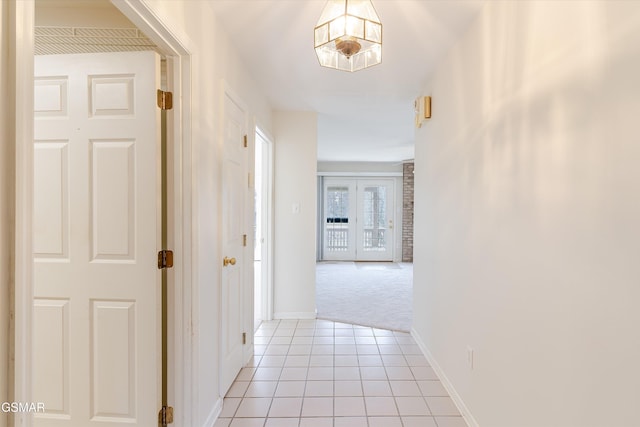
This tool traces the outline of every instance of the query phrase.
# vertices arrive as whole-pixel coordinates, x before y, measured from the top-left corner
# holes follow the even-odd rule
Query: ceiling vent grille
[[[86,53],[113,52],[158,50],[157,46],[139,30],[134,28],[83,28],[61,27],[35,27],[35,55]]]

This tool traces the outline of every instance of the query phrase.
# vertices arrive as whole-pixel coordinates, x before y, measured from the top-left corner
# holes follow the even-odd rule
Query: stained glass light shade
[[[381,63],[382,57],[382,25],[370,0],[329,0],[326,5],[314,30],[315,49],[320,65],[330,68],[353,72]]]

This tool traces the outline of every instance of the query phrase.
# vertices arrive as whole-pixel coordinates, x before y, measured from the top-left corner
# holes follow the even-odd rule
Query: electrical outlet
[[[468,365],[470,370],[473,370],[474,364],[474,351],[472,347],[468,346],[467,347],[467,359]]]

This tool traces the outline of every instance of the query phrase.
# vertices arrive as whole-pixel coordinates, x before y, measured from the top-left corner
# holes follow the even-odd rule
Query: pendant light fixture
[[[314,30],[314,43],[317,56],[321,66],[352,72],[360,70],[380,63],[382,58],[382,25],[370,0],[328,0]]]

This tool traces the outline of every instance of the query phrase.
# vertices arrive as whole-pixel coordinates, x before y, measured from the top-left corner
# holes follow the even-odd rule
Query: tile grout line
[[[288,323],[278,323],[269,328],[265,328],[267,337],[264,352],[251,363],[245,368],[254,370],[248,378],[247,388],[242,392],[238,406],[233,413],[230,423],[234,421],[244,399],[251,398],[247,394],[251,385],[264,381],[271,381],[270,375],[266,374],[263,380],[255,380],[259,368],[266,368],[279,369],[278,375],[274,382],[276,386],[270,396],[269,407],[263,421],[263,427],[267,426],[271,410],[277,397],[276,392],[280,385],[287,382],[283,377],[285,368],[298,367],[299,360],[291,366],[287,365],[289,357],[306,358],[306,374],[303,382],[304,389],[300,397],[302,401],[297,417],[299,427],[301,425],[307,385],[316,381],[325,381],[326,374],[319,375],[317,379],[311,379],[311,368],[332,368],[331,384],[332,396],[328,396],[331,400],[333,416],[318,415],[310,418],[331,418],[330,423],[334,424],[339,418],[336,414],[336,398],[341,397],[350,397],[349,394],[359,394],[363,401],[365,408],[363,417],[366,421],[366,426],[371,426],[367,409],[364,385],[365,381],[377,381],[375,376],[369,379],[362,378],[363,368],[370,368],[378,366],[383,369],[378,372],[384,372],[384,379],[380,378],[388,387],[397,414],[393,416],[386,414],[378,415],[382,417],[390,417],[396,420],[400,425],[405,426],[404,417],[429,417],[435,425],[439,426],[427,400],[427,396],[420,386],[415,371],[430,366],[428,361],[415,360],[419,354],[413,355],[412,342],[407,339],[399,339],[408,334],[384,333],[376,333],[379,329],[363,327],[363,331],[357,333],[359,328],[345,324],[346,328],[338,328],[336,322],[326,322],[331,326],[314,322],[314,328],[304,327],[299,321],[295,321],[295,325]],[[336,396],[337,388],[336,382],[343,379],[336,377],[336,369],[341,368],[348,368],[352,363],[356,365],[359,375],[359,393],[348,392],[343,396]],[[426,415],[408,413],[403,416],[398,401],[400,397],[419,397],[429,411]],[[418,395],[409,394],[403,396],[401,390],[397,396],[392,387],[392,381],[412,383]],[[304,345],[292,342],[297,336],[311,338],[311,346],[307,354],[307,349],[301,349],[299,354],[293,354],[291,347],[295,345]],[[344,354],[336,354],[336,338],[353,337],[355,351],[348,348],[343,348]],[[288,341],[286,353],[279,353],[267,354],[269,345],[281,345],[283,341]],[[382,353],[381,346],[398,345],[400,352],[390,348],[388,352]],[[331,346],[333,350],[330,355],[325,348],[314,353],[314,346],[326,346]],[[358,347],[372,344],[367,338],[373,337],[373,343],[377,351],[373,353],[366,347]],[[396,367],[399,372],[398,379],[392,380],[389,371],[393,371]],[[342,364],[337,365],[338,356],[347,358]],[[266,356],[273,359],[268,364],[273,366],[264,366]],[[405,369],[410,373],[411,379],[402,377],[406,376]],[[353,335],[345,331],[337,332],[341,329],[352,331]],[[307,329],[313,329],[313,335],[309,335]],[[344,381],[350,381],[348,376],[345,376]],[[413,356],[411,362],[408,358],[409,354]],[[328,344],[328,337],[334,344]],[[303,334],[297,335],[302,330],[306,330]],[[275,337],[290,339],[284,339],[274,340]],[[461,418],[460,416],[450,415],[456,418]],[[244,382],[237,379],[233,382]],[[294,375],[290,381],[296,380]],[[323,392],[318,396],[326,396]],[[315,338],[325,338],[316,341]],[[263,397],[261,393],[256,397]],[[282,329],[279,335],[278,329]],[[348,340],[342,340],[344,344]],[[391,361],[387,359],[396,360],[396,362]],[[280,397],[290,397],[285,395]]]

